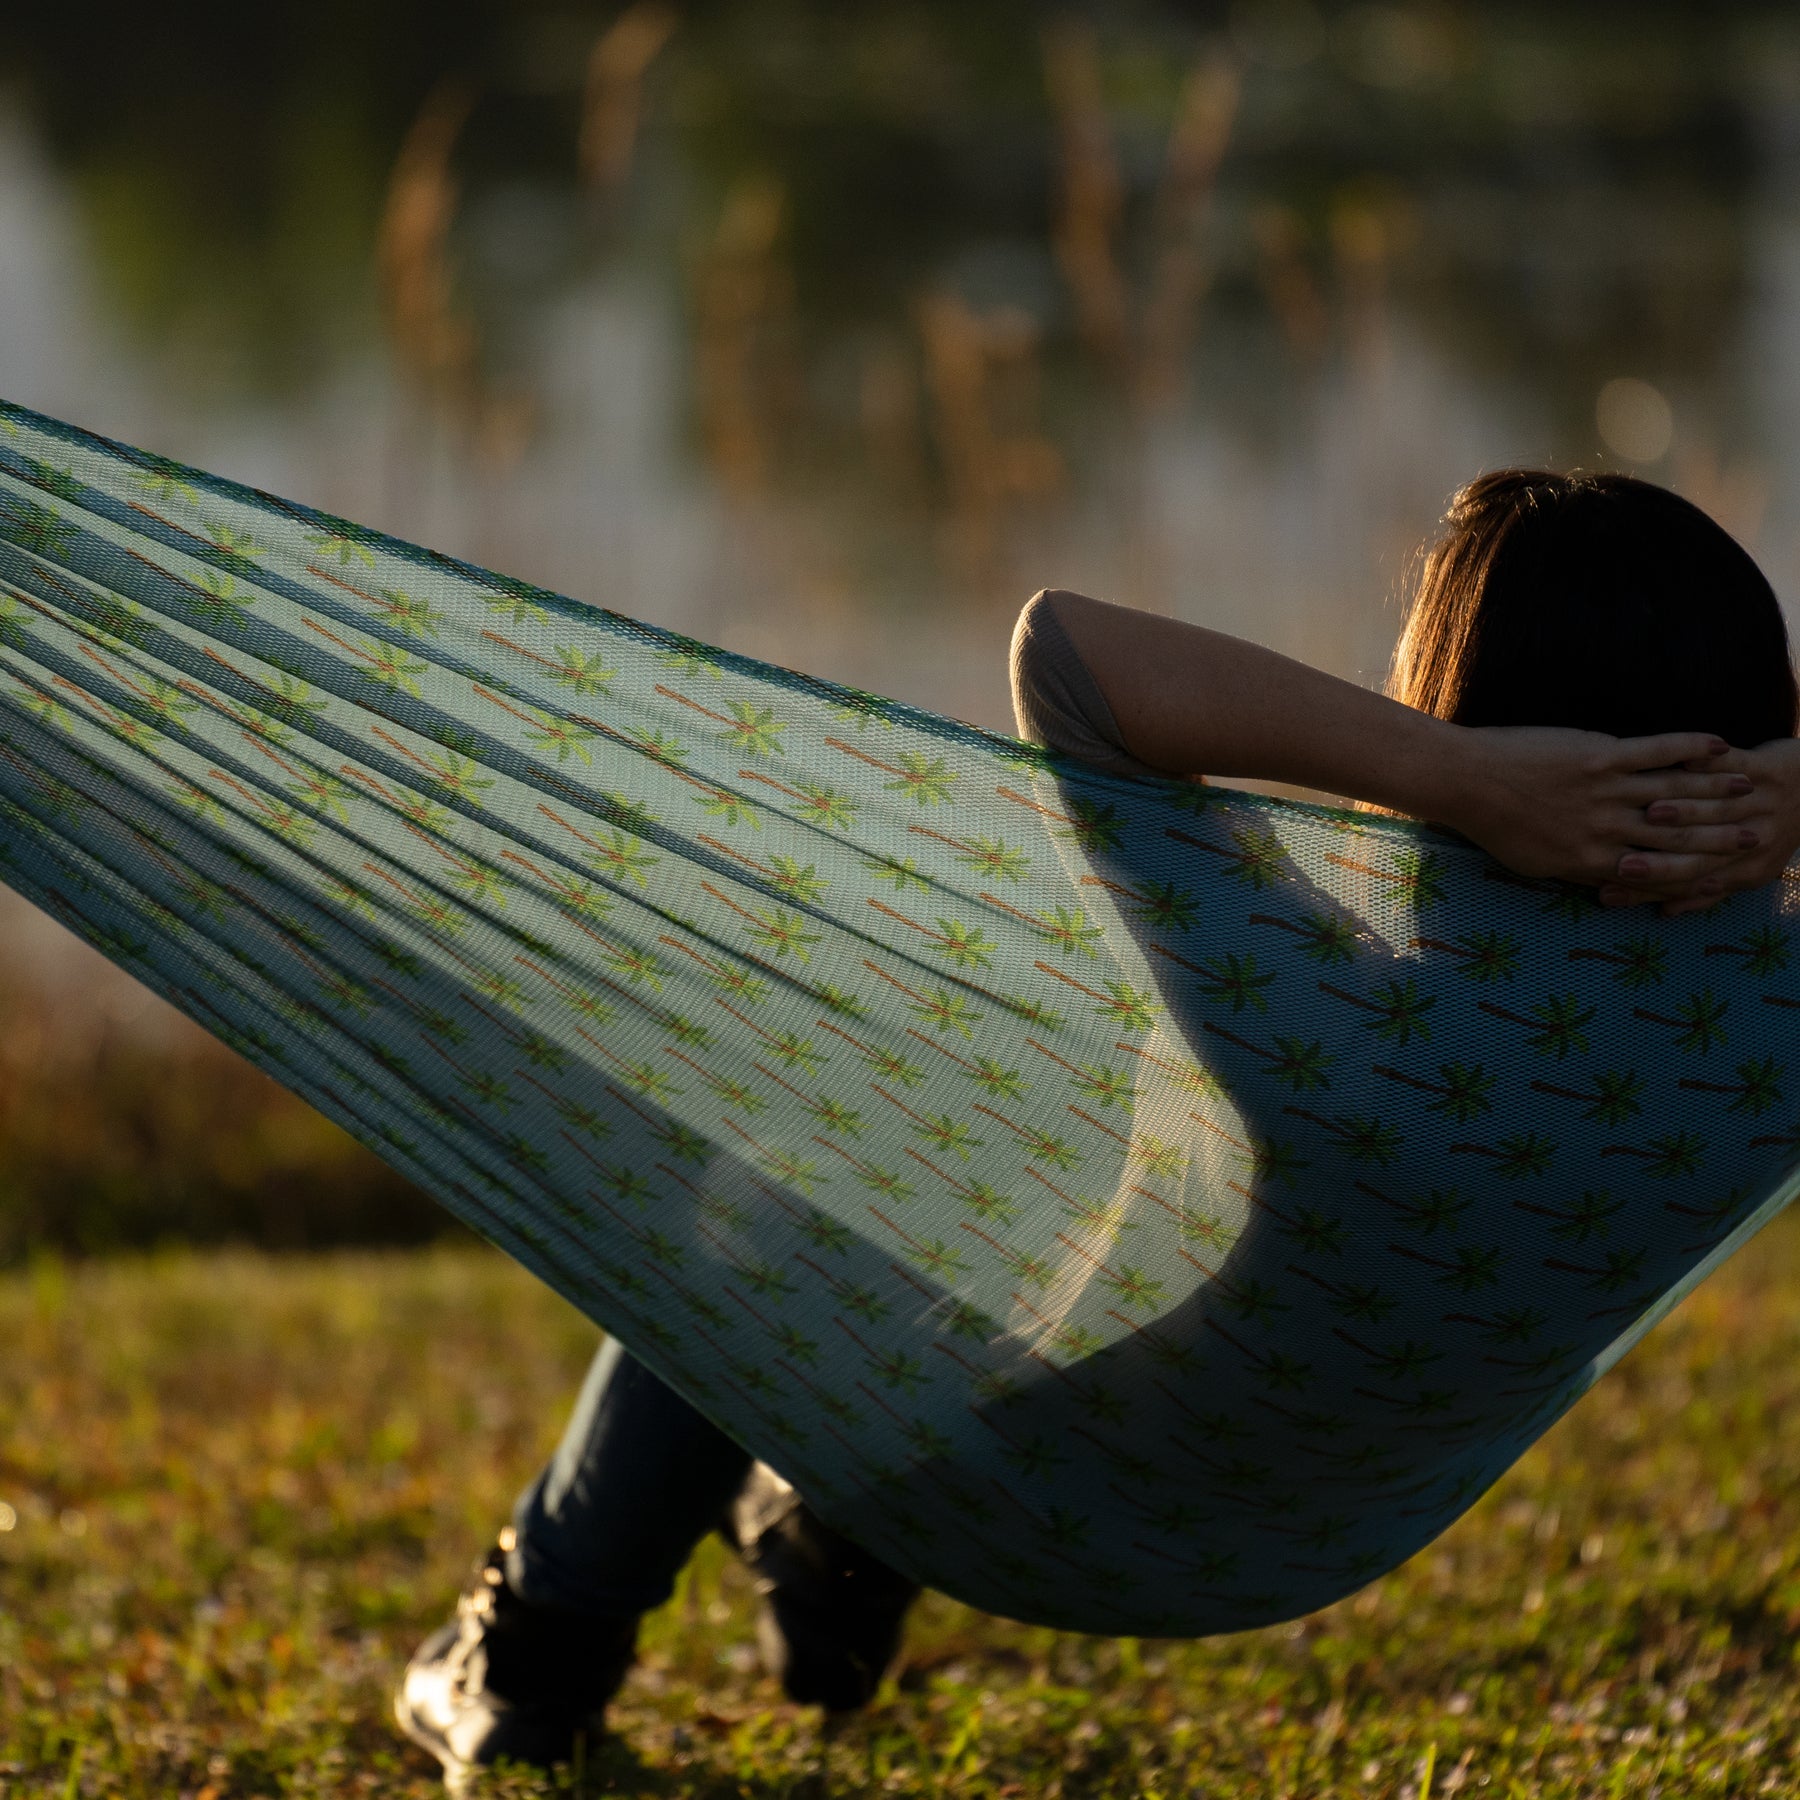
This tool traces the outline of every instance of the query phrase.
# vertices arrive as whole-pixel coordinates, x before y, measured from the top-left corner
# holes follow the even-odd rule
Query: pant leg
[[[513,1520],[516,1537],[507,1559],[507,1584],[530,1605],[613,1616],[632,1616],[666,1602],[679,1572],[702,1537],[717,1526],[748,1475],[752,1458],[610,1338],[595,1356],[561,1441],[550,1462],[518,1499]]]

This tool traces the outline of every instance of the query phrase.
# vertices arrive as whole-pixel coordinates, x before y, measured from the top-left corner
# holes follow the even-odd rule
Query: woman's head
[[[1700,509],[1671,492],[1627,476],[1512,470],[1482,476],[1454,496],[1444,536],[1427,554],[1395,659],[1389,692],[1411,706],[1465,725],[1558,725],[1632,736],[1675,730],[1712,731],[1741,748],[1795,733],[1800,706],[1782,611],[1766,579],[1743,548]]]

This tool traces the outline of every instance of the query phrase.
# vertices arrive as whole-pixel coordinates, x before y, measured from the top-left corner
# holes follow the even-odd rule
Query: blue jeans
[[[590,1366],[571,1418],[551,1461],[519,1498],[512,1516],[516,1537],[505,1566],[508,1586],[530,1605],[611,1617],[632,1617],[666,1602],[681,1569],[701,1539],[720,1524],[750,1471],[753,1458],[609,1338]]]

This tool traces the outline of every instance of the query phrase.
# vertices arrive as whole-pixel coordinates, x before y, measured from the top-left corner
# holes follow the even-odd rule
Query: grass
[[[1800,1218],[1781,1223],[1690,1302],[1451,1533],[1394,1575],[1325,1613],[1267,1632],[1191,1644],[1087,1639],[996,1621],[934,1597],[918,1613],[902,1672],[867,1718],[825,1734],[816,1715],[786,1706],[753,1666],[748,1587],[715,1544],[647,1632],[644,1658],[613,1715],[620,1737],[599,1747],[579,1782],[502,1777],[494,1794],[1039,1796],[1800,1794],[1800,1431]],[[461,1248],[288,1260],[224,1253],[37,1268],[0,1280],[0,1494],[0,1689],[0,1795],[221,1800],[258,1795],[432,1795],[435,1771],[388,1723],[389,1685],[550,1443],[595,1337],[570,1311],[498,1257]]]

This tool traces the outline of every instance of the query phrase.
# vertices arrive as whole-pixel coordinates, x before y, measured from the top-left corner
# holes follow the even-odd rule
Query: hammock
[[[593,1317],[742,1444],[789,1475],[829,1520],[921,1581],[1000,1614],[1088,1631],[1198,1636],[1311,1611],[1391,1568],[1446,1527],[1686,1291],[1789,1200],[1799,1139],[1786,1044],[1800,999],[1783,887],[1671,924],[1599,911],[1577,890],[1512,878],[1463,842],[1416,825],[1191,785],[1114,779],[1010,740],[673,636],[13,408],[0,410],[0,876],[343,1126]]]

